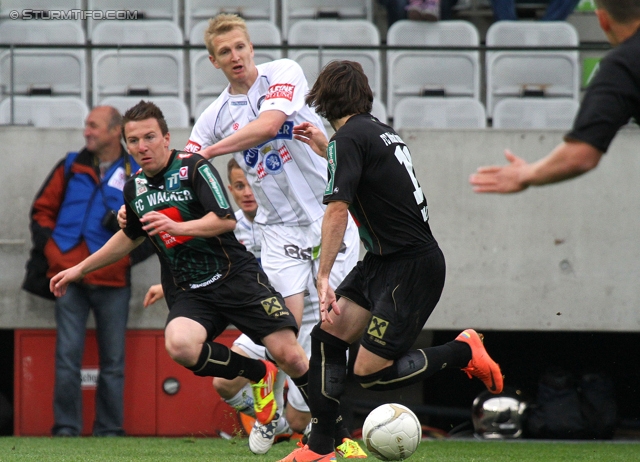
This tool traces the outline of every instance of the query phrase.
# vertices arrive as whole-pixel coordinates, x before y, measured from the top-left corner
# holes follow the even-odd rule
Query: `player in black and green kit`
[[[170,270],[177,290],[169,313],[165,330],[165,347],[174,360],[200,376],[211,376],[232,379],[240,375],[252,381],[257,419],[264,424],[270,422],[276,411],[272,388],[277,369],[271,362],[246,358],[213,341],[231,323],[257,343],[265,345],[274,361],[305,390],[308,364],[304,351],[296,341],[297,325],[279,293],[273,289],[255,257],[234,237],[235,218],[218,173],[205,159],[196,154],[169,150],[170,135],[161,111],[152,103],[142,101],[124,114],[123,125],[127,147],[142,169],[126,182],[124,190],[127,225],[98,251],[74,267],[60,273],[51,279],[51,290],[58,296],[64,293],[69,283],[80,279],[86,274],[121,258],[149,237],[152,241],[159,256]]]
[[[324,203],[328,205],[323,219],[320,263],[317,280],[322,322],[313,329],[309,377],[309,403],[313,424],[308,444],[284,458],[283,462],[324,461],[335,460],[333,434],[339,416],[340,398],[344,390],[347,348],[360,339],[360,347],[354,363],[354,378],[365,388],[372,390],[390,390],[416,383],[447,367],[462,368],[468,375],[480,378],[492,393],[501,393],[503,384],[500,368],[488,355],[478,334],[472,329],[465,330],[452,341],[440,346],[411,350],[412,346],[440,298],[445,278],[445,263],[443,255],[431,232],[426,199],[414,171],[409,148],[394,130],[371,115],[373,95],[360,64],[349,61],[334,61],[324,67],[305,101],[331,123],[336,132],[329,143],[317,128],[307,122],[293,128],[295,138],[310,145],[316,153],[327,157],[329,178],[324,194]],[[329,285],[329,277],[346,225],[349,211],[355,219],[367,254],[335,290]]]

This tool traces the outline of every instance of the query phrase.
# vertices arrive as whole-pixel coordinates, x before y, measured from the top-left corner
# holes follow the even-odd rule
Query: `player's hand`
[[[474,192],[481,193],[512,193],[521,191],[529,187],[521,179],[524,171],[529,165],[526,161],[516,156],[510,150],[505,150],[505,156],[509,164],[502,166],[494,166],[480,167],[475,174],[470,175],[469,181],[473,188]]]
[[[320,304],[320,311],[321,321],[333,324],[333,321],[328,313],[332,310],[335,315],[340,315],[340,309],[337,303],[334,291],[329,284],[328,278],[323,278],[319,277],[317,280],[317,288]]]
[[[150,287],[147,292],[144,298],[143,303],[144,308],[146,308],[152,304],[158,301],[164,297],[163,289],[161,284],[157,284]]]
[[[116,216],[118,224],[121,229],[125,228],[127,223],[126,214],[126,209],[124,205],[122,205],[119,209]]]
[[[163,231],[174,236],[180,235],[179,228],[179,224],[165,215],[156,211],[152,211],[144,215],[140,220],[143,224],[142,229],[146,231],[151,237]]]
[[[78,280],[82,279],[83,275],[81,270],[76,266],[60,272],[51,278],[50,283],[50,290],[56,297],[60,297],[65,295],[67,288],[69,284]]]
[[[326,158],[326,149],[328,145],[328,141],[323,132],[314,125],[309,122],[305,122],[293,127],[293,132],[294,138],[310,146],[314,152],[322,157]]]

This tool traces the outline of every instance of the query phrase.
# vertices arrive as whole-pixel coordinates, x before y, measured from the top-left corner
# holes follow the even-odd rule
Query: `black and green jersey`
[[[124,195],[127,214],[127,225],[124,231],[128,237],[134,240],[142,236],[148,237],[139,218],[152,210],[164,214],[173,220],[179,222],[199,219],[211,212],[221,217],[235,218],[218,171],[199,155],[183,152],[173,151],[166,167],[154,177],[147,177],[141,170],[128,180],[124,189]],[[168,263],[176,284],[185,289],[195,289],[222,282],[226,278],[235,274],[247,264],[255,261],[255,257],[236,239],[233,231],[209,238],[186,236],[174,236],[165,232],[161,232],[151,238],[158,253]]]
[[[404,142],[392,128],[380,122],[369,114],[361,114],[351,117],[333,136],[327,149],[328,169],[328,179],[323,202],[342,201],[349,203],[349,209],[359,229],[360,237],[367,251],[385,256],[436,243],[429,227],[427,202],[422,189],[416,178],[409,150]]]

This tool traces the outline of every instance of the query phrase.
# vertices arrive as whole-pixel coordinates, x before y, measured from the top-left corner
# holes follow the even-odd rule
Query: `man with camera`
[[[86,119],[84,133],[86,146],[78,152],[71,152],[58,162],[36,195],[31,212],[31,228],[34,247],[29,265],[33,265],[34,251],[45,257],[48,268],[46,275],[47,279],[61,271],[75,265],[102,247],[119,228],[114,211],[119,209],[123,202],[122,190],[129,175],[139,168],[121,145],[121,116],[114,107],[102,106],[93,109]],[[96,397],[96,416],[93,425],[93,436],[123,436],[123,409],[125,338],[130,296],[130,272],[131,260],[128,256],[113,264],[89,274],[79,283],[71,284],[65,295],[56,300],[55,311],[57,333],[55,361],[54,424],[52,431],[53,436],[78,436],[82,430],[81,362],[84,348],[86,325],[90,310],[94,312],[99,354],[99,374]],[[28,270],[24,289],[37,293],[28,287],[30,275]]]

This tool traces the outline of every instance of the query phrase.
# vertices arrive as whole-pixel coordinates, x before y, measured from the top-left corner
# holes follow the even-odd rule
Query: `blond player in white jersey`
[[[301,326],[304,306],[304,292],[316,288],[310,283],[317,271],[324,206],[322,200],[327,178],[327,161],[318,156],[304,143],[293,139],[293,126],[307,121],[322,128],[321,119],[304,102],[309,85],[300,66],[290,59],[278,60],[256,66],[253,57],[253,49],[244,21],[236,15],[221,14],[212,19],[205,35],[205,41],[213,66],[223,72],[230,84],[217,99],[207,108],[196,122],[185,150],[195,152],[207,158],[233,153],[234,157],[245,173],[259,206],[254,222],[259,227],[262,237],[262,265],[272,284],[283,296],[288,307]],[[355,224],[350,219],[345,236],[345,244],[339,257],[342,261],[344,277],[357,262],[359,250],[359,241]],[[364,454],[349,438],[344,449],[336,448],[340,454]],[[299,335],[299,342],[310,355],[310,339],[308,335]],[[349,434],[339,422],[336,441],[343,441]],[[306,376],[295,381],[298,386],[306,385]]]

